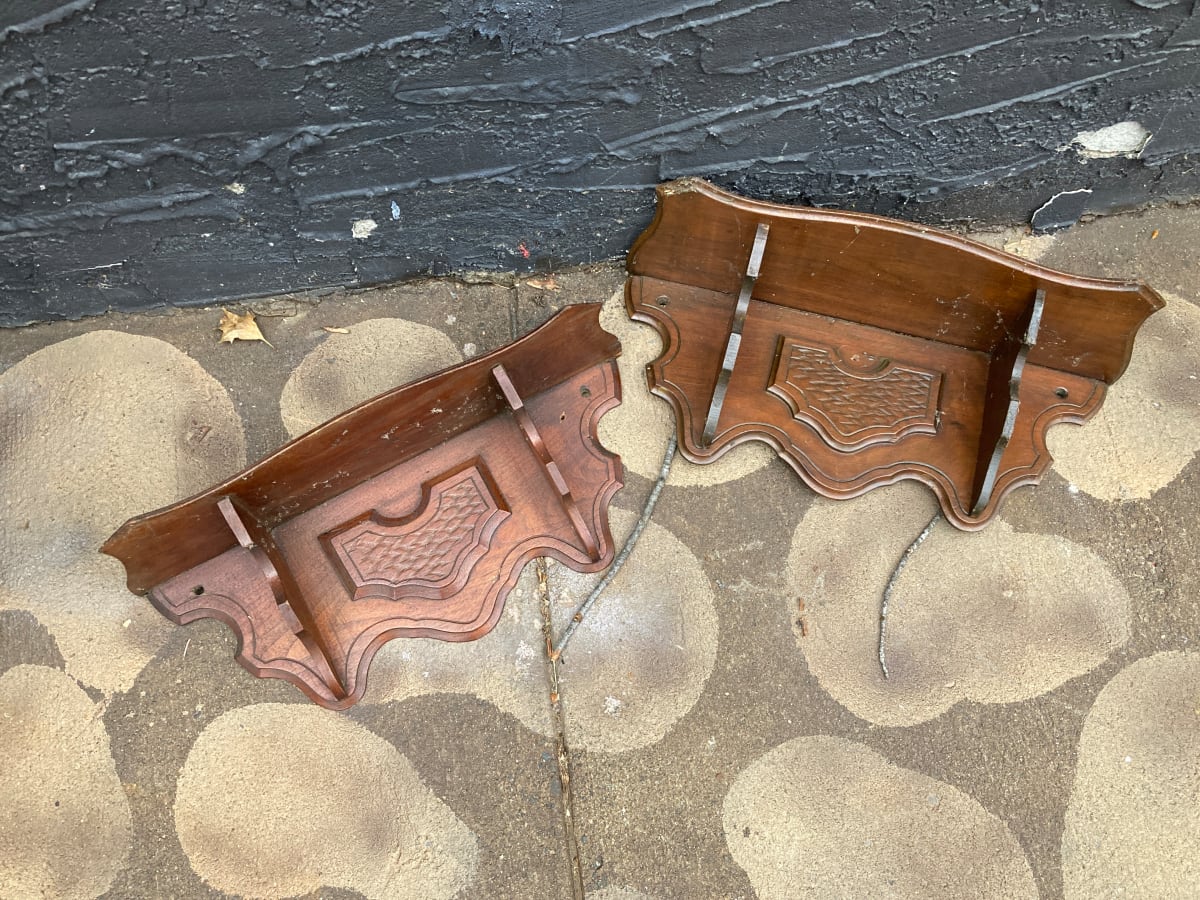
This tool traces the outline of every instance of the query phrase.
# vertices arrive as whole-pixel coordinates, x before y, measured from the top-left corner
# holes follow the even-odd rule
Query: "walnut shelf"
[[[664,340],[664,352],[649,368],[650,389],[675,407],[681,452],[695,463],[711,462],[746,439],[766,441],[817,492],[844,499],[908,477],[933,488],[948,519],[962,530],[983,527],[1009,491],[1039,481],[1051,461],[1045,442],[1046,429],[1058,422],[1083,422],[1094,413],[1129,362],[1136,330],[1164,301],[1145,284],[1070,276],[944,232],[870,215],[791,207],[746,200],[692,178],[661,185],[656,218],[628,253],[626,299],[631,318],[654,325]]]
[[[148,597],[168,617],[181,625],[207,616],[226,622],[239,637],[238,659],[252,674],[289,680],[322,706],[345,709],[363,696],[370,661],[383,642],[402,636],[464,641],[479,638],[494,626],[524,563],[546,554],[581,572],[603,570],[614,558],[607,507],[623,481],[621,460],[601,447],[595,434],[600,417],[619,403],[618,342],[598,326],[599,304],[568,307],[539,329],[500,350],[376,397],[311,431],[221,484],[173,506],[128,521],[101,548],[125,564],[130,590]]]

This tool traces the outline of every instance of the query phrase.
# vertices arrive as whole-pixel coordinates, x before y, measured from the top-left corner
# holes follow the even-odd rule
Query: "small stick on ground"
[[[543,622],[542,628],[548,665],[548,671],[550,682],[550,702],[556,709],[559,702],[558,655],[553,646],[551,629],[552,625],[548,578],[548,570],[545,558],[539,557],[535,563],[539,604]]]
[[[901,556],[889,578],[883,591],[880,618],[878,653],[879,662],[884,679],[888,678],[889,674],[886,662],[886,648],[887,618],[891,597],[899,577],[909,563],[914,552],[927,538],[936,524],[942,517],[938,511],[918,536],[913,540]]]
[[[573,900],[583,900],[585,892],[579,843],[575,827],[570,751],[567,740],[565,719],[561,702],[557,655],[552,649],[551,630],[551,604],[547,565],[545,558],[538,558],[535,562],[537,581],[537,593],[542,620],[542,628],[547,656],[547,670],[550,690],[549,695],[551,716],[556,735],[556,756],[558,765],[561,791],[561,811],[570,862]]]
[[[589,595],[573,616],[570,623],[552,654],[554,661],[558,659],[585,616],[601,594],[616,576],[629,556],[649,521],[664,486],[676,453],[677,443],[676,437],[673,432],[669,440],[660,471],[637,524],[606,574]]]

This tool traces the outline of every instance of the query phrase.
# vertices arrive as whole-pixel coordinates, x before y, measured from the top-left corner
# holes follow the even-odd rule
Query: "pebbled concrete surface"
[[[1073,272],[1138,275],[1167,292],[1171,306],[1147,324],[1129,371],[1092,424],[1053,431],[1054,469],[1041,486],[1011,494],[997,523],[972,536],[938,526],[899,580],[890,617],[888,681],[875,663],[879,594],[899,554],[935,510],[928,491],[906,483],[838,504],[815,497],[783,464],[752,446],[707,469],[677,459],[651,524],[622,572],[586,618],[558,664],[560,704],[552,707],[542,624],[560,633],[595,580],[550,564],[545,599],[530,565],[493,634],[467,645],[397,640],[377,656],[369,696],[344,715],[315,708],[285,683],[254,679],[233,662],[234,638],[218,622],[175,628],[123,589],[121,572],[93,550],[119,521],[210,483],[362,396],[503,344],[569,302],[607,301],[604,322],[624,340],[624,406],[604,419],[601,435],[629,464],[612,520],[619,539],[629,532],[651,488],[671,420],[666,405],[648,395],[639,369],[658,352],[652,331],[623,320],[616,265],[566,270],[547,280],[431,281],[316,298],[278,297],[251,304],[272,344],[216,344],[219,310],[123,315],[0,333],[0,897],[23,897],[598,898],[902,897],[1181,898],[1195,896],[1200,839],[1200,542],[1195,511],[1200,505],[1200,260],[1200,208],[1163,208],[1082,224],[1050,238],[1002,230],[975,236]]]

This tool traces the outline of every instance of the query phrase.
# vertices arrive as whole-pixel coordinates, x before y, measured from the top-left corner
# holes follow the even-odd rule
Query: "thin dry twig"
[[[540,556],[535,562],[535,569],[537,580],[537,593],[539,600],[539,606],[542,616],[542,627],[546,653],[549,666],[550,688],[550,701],[552,705],[557,706],[559,699],[559,684],[557,664],[558,654],[553,650],[552,634],[551,609],[548,578],[548,571],[545,558]]]
[[[557,660],[586,615],[599,597],[617,575],[629,556],[649,521],[666,481],[675,456],[677,445],[677,437],[673,433],[670,437],[659,474],[637,523],[622,549],[603,578],[596,586],[576,612],[553,652],[553,658]]]
[[[884,679],[889,678],[889,673],[886,663],[886,650],[887,618],[891,597],[899,577],[909,563],[914,552],[927,538],[942,516],[939,510],[932,518],[922,531],[910,544],[901,556],[886,584],[882,597],[879,632],[878,657]]]
[[[545,558],[539,557],[535,562],[537,581],[537,593],[542,621],[542,629],[546,652],[550,691],[549,695],[551,716],[557,736],[556,756],[558,765],[561,791],[561,812],[570,852],[573,897],[582,899],[584,895],[584,885],[579,851],[580,843],[576,837],[570,751],[567,740],[565,718],[561,704],[558,657],[552,646],[551,621],[551,602],[547,567]]]

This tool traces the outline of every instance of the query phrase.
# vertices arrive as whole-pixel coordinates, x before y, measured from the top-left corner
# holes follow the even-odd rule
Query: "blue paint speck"
[[[395,201],[391,201],[391,214],[393,221],[398,221],[401,215],[399,206]]]

